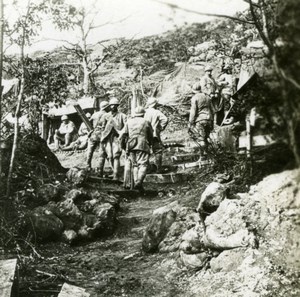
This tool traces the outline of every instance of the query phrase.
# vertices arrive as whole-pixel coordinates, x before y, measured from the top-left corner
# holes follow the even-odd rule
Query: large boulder
[[[201,213],[203,212],[208,213],[206,212],[210,213],[214,211],[218,208],[220,204],[227,196],[228,189],[225,185],[218,182],[213,182],[208,185],[203,193],[202,193],[200,201],[197,208],[197,211]]]
[[[95,206],[93,210],[93,214],[96,216],[96,220],[93,225],[92,227],[94,230],[94,234],[98,236],[103,236],[110,235],[112,234],[115,227],[116,217],[116,212],[114,206],[109,203],[105,203],[103,204],[99,204]]]
[[[51,211],[44,207],[37,207],[32,211],[25,217],[25,221],[24,230],[22,230],[22,233],[26,232],[31,234],[34,240],[44,242],[44,241],[55,240],[59,239],[63,231],[64,227],[63,222],[55,215]]]
[[[205,223],[206,228],[205,233],[203,240],[205,246],[212,249],[222,250],[236,248],[240,247],[255,246],[255,239],[254,234],[247,229],[243,214],[243,206],[241,200],[231,200],[225,199],[220,205],[216,212],[215,212],[206,218]]]
[[[203,267],[209,260],[210,259],[210,255],[206,252],[205,251],[200,253],[194,254],[187,254],[182,251],[180,251],[180,257],[185,266],[186,266],[193,269],[199,269]]]
[[[165,237],[176,218],[176,212],[173,210],[174,204],[172,204],[167,206],[159,208],[154,211],[149,223],[145,231],[143,236],[142,247],[145,252],[153,252],[157,250],[159,244]]]

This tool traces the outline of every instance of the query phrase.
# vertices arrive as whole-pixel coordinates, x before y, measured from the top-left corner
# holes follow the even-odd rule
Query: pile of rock
[[[116,217],[116,210],[119,205],[119,201],[115,196],[106,194],[95,189],[75,188],[67,190],[60,185],[46,184],[39,188],[37,194],[37,198],[42,205],[35,208],[25,215],[23,227],[24,232],[28,233],[38,241],[63,240],[69,243],[73,243],[78,240],[85,240],[102,237],[112,234],[114,230]]]

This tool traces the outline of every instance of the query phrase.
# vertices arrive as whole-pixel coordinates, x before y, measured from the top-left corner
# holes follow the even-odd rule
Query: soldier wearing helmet
[[[212,76],[213,67],[209,65],[207,65],[204,70],[205,72],[204,76],[201,78],[200,82],[202,93],[212,98],[216,96],[217,89],[217,85],[213,77]]]
[[[191,106],[189,120],[189,125],[188,127],[190,132],[194,134],[197,139],[197,141],[202,149],[205,150],[207,146],[207,140],[212,129],[213,125],[213,112],[211,98],[201,92],[201,88],[200,83],[196,83],[193,87],[193,91],[194,95],[191,100]]]
[[[63,144],[65,146],[69,146],[72,141],[76,140],[77,136],[78,136],[77,131],[75,124],[71,121],[70,121],[68,116],[64,114],[61,118],[62,123],[61,124],[58,130],[55,130],[54,138],[55,150],[59,149],[60,144]]]
[[[149,161],[150,153],[150,149],[152,144],[153,138],[153,130],[151,124],[144,117],[145,111],[143,107],[136,107],[134,117],[128,120],[120,137],[120,141],[127,139],[127,142],[125,147],[128,158],[133,168],[133,172],[134,188],[139,190],[143,190],[142,184],[147,172],[147,168]],[[125,177],[124,180],[125,183]]]
[[[113,179],[117,181],[120,177],[120,158],[122,151],[119,141],[119,136],[127,120],[127,118],[125,114],[118,111],[119,101],[117,98],[114,97],[110,99],[109,104],[110,110],[104,118],[104,123],[105,127],[101,138],[101,142],[103,146],[103,150],[100,156],[102,158],[108,158],[113,169]]]
[[[106,101],[102,101],[100,104],[100,110],[94,113],[91,118],[92,123],[93,127],[93,131],[89,134],[88,144],[87,157],[87,165],[90,169],[91,168],[91,164],[94,152],[97,146],[99,145],[100,155],[103,155],[103,150],[104,150],[103,146],[101,142],[102,133],[105,127],[105,116],[106,116],[109,109],[109,103]],[[101,177],[103,176],[103,172],[105,163],[105,158],[101,157],[100,156],[99,165],[99,173]]]
[[[161,133],[166,127],[168,123],[168,119],[162,112],[157,109],[156,108],[158,103],[156,98],[150,97],[147,102],[146,107],[147,107],[144,118],[151,123],[151,124],[153,131],[153,136],[154,136],[152,149],[155,156],[155,164],[157,168],[157,172],[161,172],[162,162],[162,153],[163,147],[161,139]]]

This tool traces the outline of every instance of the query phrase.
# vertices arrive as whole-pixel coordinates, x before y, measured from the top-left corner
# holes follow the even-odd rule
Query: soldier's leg
[[[87,158],[87,167],[90,167],[91,169],[91,164],[94,152],[98,142],[100,142],[95,139],[92,138],[92,137],[88,139],[88,143]]]
[[[64,139],[62,135],[60,134],[58,130],[55,130],[54,139],[55,149],[59,149],[60,142]]]
[[[118,138],[119,137],[114,137],[112,141],[112,146],[113,164],[113,178],[114,180],[118,180],[121,178],[120,165],[120,159],[122,151]]]
[[[103,177],[104,172],[104,168],[106,157],[107,155],[105,151],[104,144],[102,143],[100,143],[99,152],[99,176],[102,177]]]
[[[136,155],[138,167],[138,174],[137,181],[135,187],[142,190],[143,189],[142,185],[147,173],[147,169],[149,161],[149,157],[150,155],[148,153],[140,151],[139,151],[135,153],[137,154]]]
[[[161,172],[162,164],[162,147],[161,143],[158,138],[155,138],[153,142],[153,146],[152,146],[155,159],[155,163],[157,170],[155,171],[160,172]]]

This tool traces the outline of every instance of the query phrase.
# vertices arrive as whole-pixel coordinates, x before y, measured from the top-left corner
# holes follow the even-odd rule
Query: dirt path
[[[144,254],[141,249],[141,244],[143,231],[154,209],[169,203],[175,198],[169,197],[158,197],[153,199],[141,198],[131,201],[122,201],[118,219],[117,229],[114,236],[101,241],[71,247],[61,243],[46,244],[41,247],[41,253],[46,259],[32,263],[30,271],[21,270],[20,276],[21,288],[20,296],[56,296],[65,279],[75,285],[83,287],[93,296],[183,296],[176,284],[176,279],[168,280],[164,277],[168,274],[164,264],[165,254]]]

